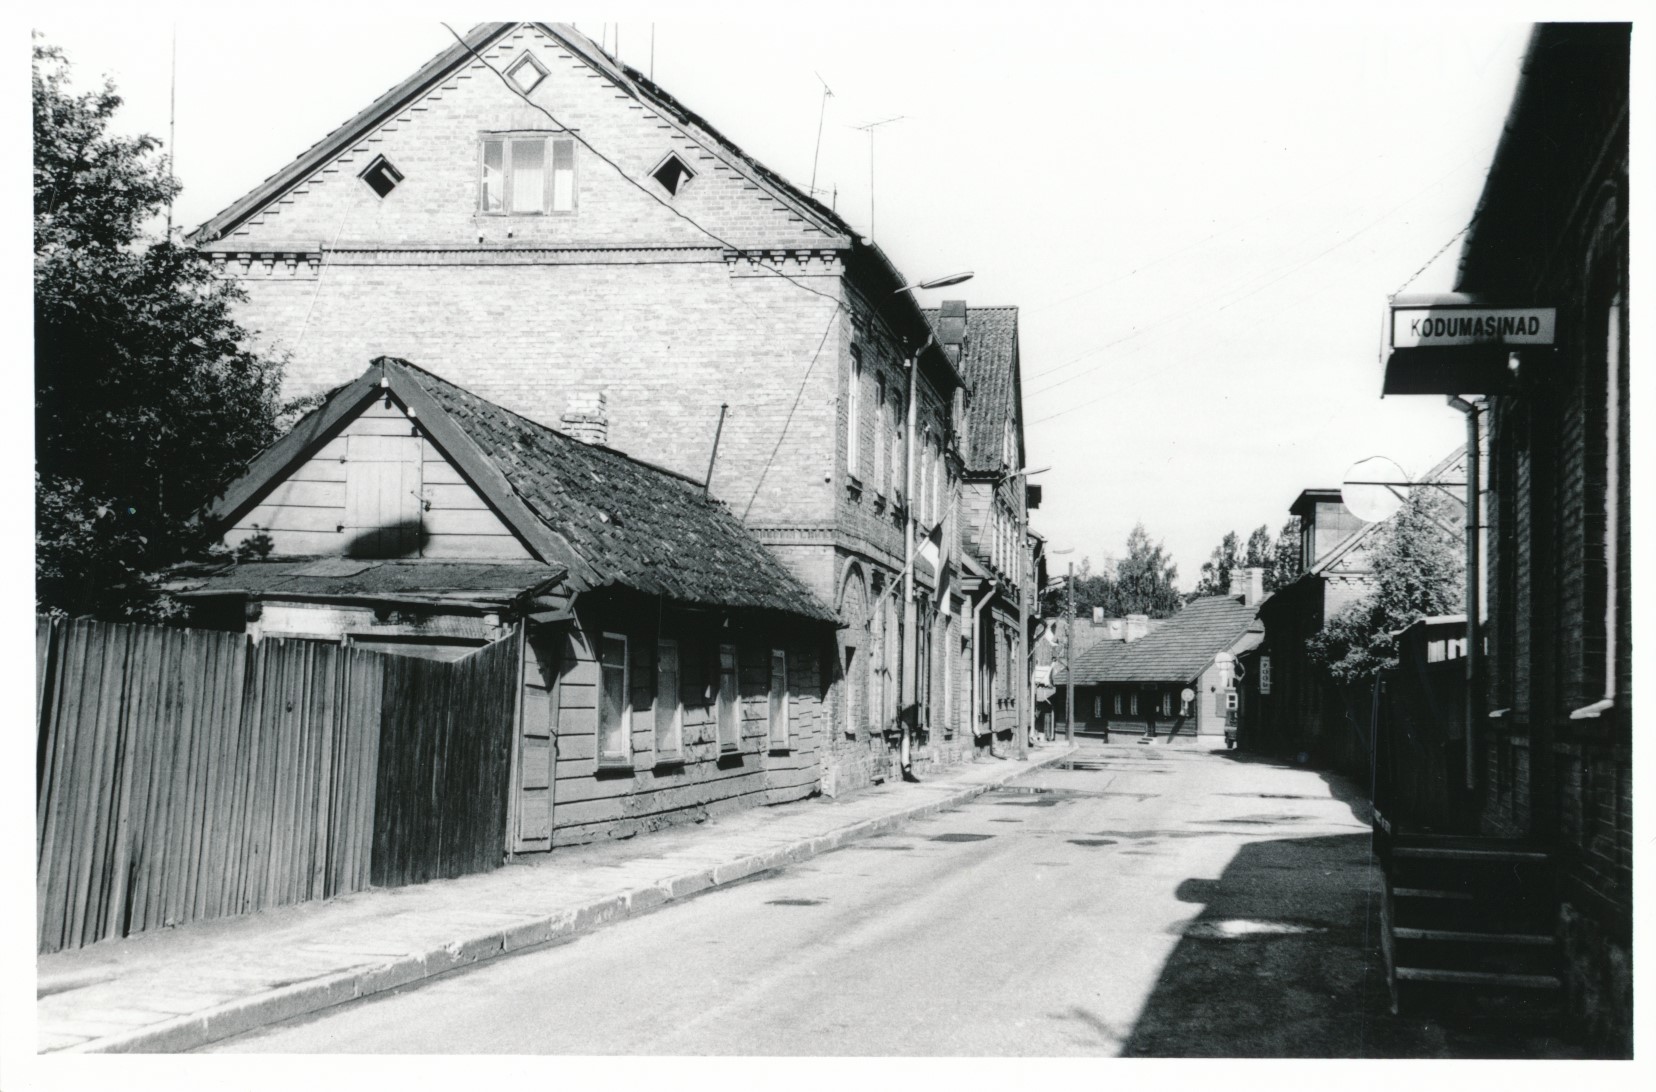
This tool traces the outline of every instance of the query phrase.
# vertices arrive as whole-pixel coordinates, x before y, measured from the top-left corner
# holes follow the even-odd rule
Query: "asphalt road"
[[[1495,1043],[1387,1015],[1377,937],[1379,875],[1369,856],[1366,813],[1358,793],[1337,777],[1224,752],[1127,744],[1089,745],[1071,765],[1038,771],[965,806],[854,845],[564,942],[216,1044],[212,1052],[562,1053],[588,1055],[857,1055],[1415,1057],[1534,1055],[1534,1043]]]

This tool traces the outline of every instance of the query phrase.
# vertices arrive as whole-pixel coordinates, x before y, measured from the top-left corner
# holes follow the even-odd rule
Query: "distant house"
[[[524,637],[506,852],[528,853],[605,836],[621,836],[741,806],[799,799],[818,790],[829,733],[824,672],[834,653],[834,615],[699,483],[541,425],[403,361],[381,357],[260,455],[203,516],[242,561],[183,570],[175,583],[199,624],[450,660],[521,631]]]
[[[1233,577],[1233,594],[1197,598],[1151,631],[1143,614],[1127,617],[1120,639],[1106,637],[1077,656],[1074,670],[1076,731],[1221,737],[1226,726],[1243,714],[1235,659],[1258,644],[1261,634],[1258,614],[1263,595],[1263,570],[1255,568]],[[1063,686],[1070,676],[1062,670],[1055,673],[1055,684]]]
[[[1307,753],[1352,770],[1366,762],[1361,740],[1346,728],[1345,708],[1336,688],[1306,654],[1306,644],[1336,612],[1366,596],[1374,586],[1373,549],[1380,523],[1367,523],[1346,508],[1339,488],[1305,489],[1288,509],[1299,520],[1301,576],[1275,592],[1260,610],[1266,634],[1257,654],[1269,660],[1269,694],[1258,694],[1257,715],[1251,718],[1246,743],[1248,749],[1285,754]],[[1420,477],[1421,482],[1456,483],[1464,481],[1465,451],[1457,448]],[[1458,484],[1438,491],[1453,504],[1457,520],[1450,528],[1460,532],[1464,509]]]

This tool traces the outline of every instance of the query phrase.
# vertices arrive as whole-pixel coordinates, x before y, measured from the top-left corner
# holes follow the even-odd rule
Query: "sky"
[[[1337,9],[1244,4],[1221,7],[1052,7],[963,9],[856,8],[810,25],[730,8],[717,19],[686,21],[683,8],[612,22],[574,15],[580,30],[605,41],[754,156],[802,187],[811,184],[913,280],[971,269],[974,280],[921,298],[1019,306],[1027,459],[1045,493],[1031,526],[1049,539],[1053,566],[1118,557],[1135,522],[1167,546],[1187,590],[1224,532],[1280,527],[1302,489],[1337,486],[1352,462],[1383,454],[1418,475],[1464,440],[1463,418],[1437,397],[1380,397],[1380,320],[1390,292],[1446,290],[1513,91],[1529,26],[1490,4]],[[175,32],[177,222],[193,229],[453,41],[435,13],[402,21],[265,17],[253,25],[195,8],[137,19],[69,6],[34,15],[34,26],[67,52],[85,86],[107,72],[126,99],[119,127],[166,137]]]

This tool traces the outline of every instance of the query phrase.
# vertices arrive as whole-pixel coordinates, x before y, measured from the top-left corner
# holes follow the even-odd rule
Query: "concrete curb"
[[[732,860],[603,897],[507,928],[495,928],[426,952],[334,972],[128,1031],[85,1041],[50,1053],[170,1053],[186,1051],[273,1023],[322,1010],[579,933],[772,868],[798,862],[968,801],[1022,774],[1054,763],[1074,753],[1074,747],[1022,761],[1011,761],[991,779],[955,789],[941,797]]]

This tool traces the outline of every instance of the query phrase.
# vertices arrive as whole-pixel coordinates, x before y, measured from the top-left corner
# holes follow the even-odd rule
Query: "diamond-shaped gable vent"
[[[507,70],[507,76],[519,90],[526,94],[533,90],[547,75],[547,71],[531,54],[525,53],[516,60]]]

